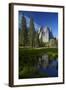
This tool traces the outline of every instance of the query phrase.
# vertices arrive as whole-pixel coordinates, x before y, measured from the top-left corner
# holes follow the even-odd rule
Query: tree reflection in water
[[[40,55],[31,55],[21,56],[19,63],[19,76],[20,80],[22,78],[34,78],[47,77],[58,77],[58,58],[57,60],[58,57],[57,56],[55,57],[51,55],[51,56],[47,54],[44,54]]]

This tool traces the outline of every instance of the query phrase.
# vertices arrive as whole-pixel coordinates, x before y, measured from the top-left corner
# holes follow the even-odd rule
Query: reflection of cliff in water
[[[39,56],[38,63],[38,67],[44,67],[44,68],[48,67],[49,63],[48,55],[46,54],[42,55],[40,58]]]
[[[41,73],[42,72],[48,73],[48,76],[52,77],[57,76],[58,76],[58,62],[57,58],[55,59],[51,58],[53,59],[49,58],[49,55],[47,54],[45,54],[43,55],[40,57],[39,56],[37,67],[38,65],[38,69]]]
[[[38,58],[38,64],[37,62],[38,67],[48,68],[49,67],[54,67],[55,68],[56,67],[57,69],[57,58],[55,59],[52,58],[51,60],[48,55],[49,54],[45,54],[41,56]]]

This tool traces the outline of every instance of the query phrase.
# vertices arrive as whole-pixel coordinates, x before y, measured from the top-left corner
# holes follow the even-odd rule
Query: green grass
[[[52,53],[58,53],[58,49],[56,48],[43,48],[39,49],[31,48],[19,48],[19,54],[26,55],[26,54],[29,55],[37,55],[41,54],[41,55],[45,53],[49,54]]]

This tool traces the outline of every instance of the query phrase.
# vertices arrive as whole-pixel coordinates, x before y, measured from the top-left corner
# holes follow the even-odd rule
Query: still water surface
[[[41,55],[35,56],[37,55],[32,56],[28,55],[26,56],[22,56],[22,57],[19,63],[19,78],[33,78],[46,77],[58,77],[58,59],[56,56],[55,58],[51,56],[51,57],[47,54],[43,54]]]

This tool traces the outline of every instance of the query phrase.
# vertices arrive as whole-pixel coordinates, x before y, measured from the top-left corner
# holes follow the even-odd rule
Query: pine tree
[[[29,46],[34,47],[34,43],[35,33],[34,22],[32,16],[30,19],[30,26],[28,34],[29,42]]]
[[[34,43],[34,47],[39,47],[39,36],[37,32],[35,34]]]
[[[22,46],[26,46],[27,44],[27,29],[25,16],[23,14],[22,18],[22,22],[21,25],[22,23],[20,34],[20,45]]]

